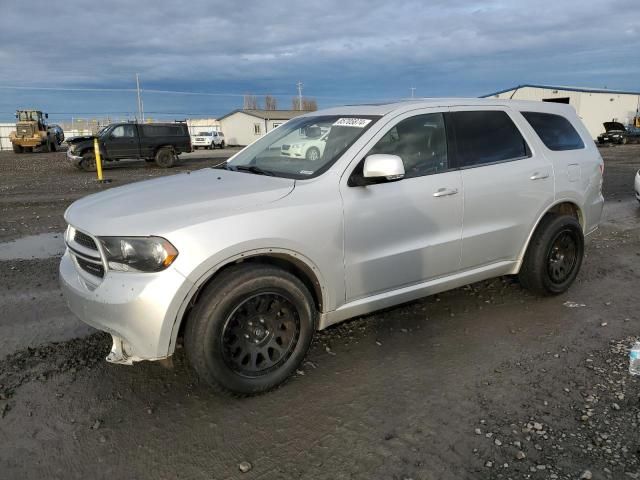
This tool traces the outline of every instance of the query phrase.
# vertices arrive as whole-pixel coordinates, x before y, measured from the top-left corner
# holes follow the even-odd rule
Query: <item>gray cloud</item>
[[[165,85],[187,90],[204,85],[212,92],[217,84],[226,91],[247,89],[276,88],[284,80],[300,79],[319,93],[345,95],[352,91],[406,92],[411,83],[424,90],[480,93],[490,85],[500,88],[514,81],[563,81],[585,85],[610,79],[610,86],[633,87],[640,69],[640,57],[637,53],[640,19],[637,1],[541,0],[467,2],[459,0],[411,1],[367,0],[325,0],[321,2],[261,1],[223,2],[219,1],[161,2],[152,0],[89,2],[66,0],[53,5],[49,1],[33,0],[28,11],[20,1],[5,6],[0,21],[0,85],[93,86],[130,85],[133,73],[140,72],[147,85]],[[32,10],[47,14],[31,16]]]

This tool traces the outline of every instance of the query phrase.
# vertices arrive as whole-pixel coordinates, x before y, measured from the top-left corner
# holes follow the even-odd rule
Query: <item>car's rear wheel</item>
[[[81,169],[88,172],[92,172],[96,171],[96,160],[94,152],[90,151],[82,155],[82,159],[79,165]]]
[[[175,154],[172,148],[167,147],[163,147],[158,150],[155,156],[155,161],[157,165],[163,168],[169,168],[173,166],[175,162]]]
[[[261,393],[270,390],[283,382],[294,372],[303,359],[309,347],[315,328],[316,312],[312,297],[302,282],[290,273],[268,265],[240,264],[224,272],[204,290],[189,317],[185,332],[185,347],[190,363],[202,379],[217,389],[244,395]]]
[[[56,152],[57,150],[57,145],[55,137],[51,142],[50,145],[50,151],[52,152]]]
[[[580,269],[584,252],[584,238],[581,226],[574,217],[567,215],[547,214],[541,221],[533,235],[523,261],[519,275],[520,282],[524,287],[542,295],[555,295],[565,292],[571,285],[575,279]]]

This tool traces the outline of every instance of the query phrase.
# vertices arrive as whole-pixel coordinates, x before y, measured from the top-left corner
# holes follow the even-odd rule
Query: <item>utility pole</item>
[[[302,91],[303,83],[299,81],[297,83],[298,94],[298,98],[299,104],[298,103],[299,110],[303,110],[302,105]]]
[[[414,87],[410,87],[411,93],[411,97],[412,99],[415,98],[415,92],[416,88]]]
[[[139,75],[140,74],[136,73],[136,82],[137,98],[138,116],[138,120],[142,122],[144,122],[144,116],[143,105],[140,91],[139,76]]]

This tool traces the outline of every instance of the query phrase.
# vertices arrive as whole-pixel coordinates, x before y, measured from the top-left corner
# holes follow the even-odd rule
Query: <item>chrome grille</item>
[[[93,239],[89,236],[81,232],[76,230],[74,236],[74,241],[79,244],[89,249],[96,250],[97,252],[97,247]]]
[[[100,278],[104,277],[104,267],[101,263],[99,264],[84,260],[82,257],[76,256],[76,261],[79,266],[84,270],[90,274]]]
[[[80,274],[86,281],[96,286],[105,275],[105,267],[100,250],[98,248],[96,241],[92,237],[69,226],[65,238],[69,253],[73,258]]]

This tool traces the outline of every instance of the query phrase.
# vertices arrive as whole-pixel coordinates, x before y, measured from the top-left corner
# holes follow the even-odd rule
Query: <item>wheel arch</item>
[[[326,293],[325,286],[318,268],[307,258],[295,252],[276,249],[263,249],[236,255],[221,262],[209,270],[198,279],[183,302],[174,322],[172,329],[168,352],[168,356],[174,352],[177,339],[183,332],[191,309],[197,302],[200,294],[227,269],[239,264],[248,263],[272,265],[290,273],[300,280],[309,291],[313,299],[316,310],[321,313],[326,302]]]
[[[514,273],[518,273],[519,270],[534,233],[537,229],[540,223],[545,216],[552,213],[554,214],[569,215],[574,217],[579,223],[584,234],[585,230],[585,220],[583,211],[575,201],[570,199],[562,199],[553,203],[542,212],[537,219],[527,238],[526,242],[520,253]]]
[[[175,149],[174,145],[170,144],[163,144],[155,147],[153,151],[153,156],[155,157],[160,150],[166,148],[167,148],[171,149],[174,154],[175,154],[176,149]]]

